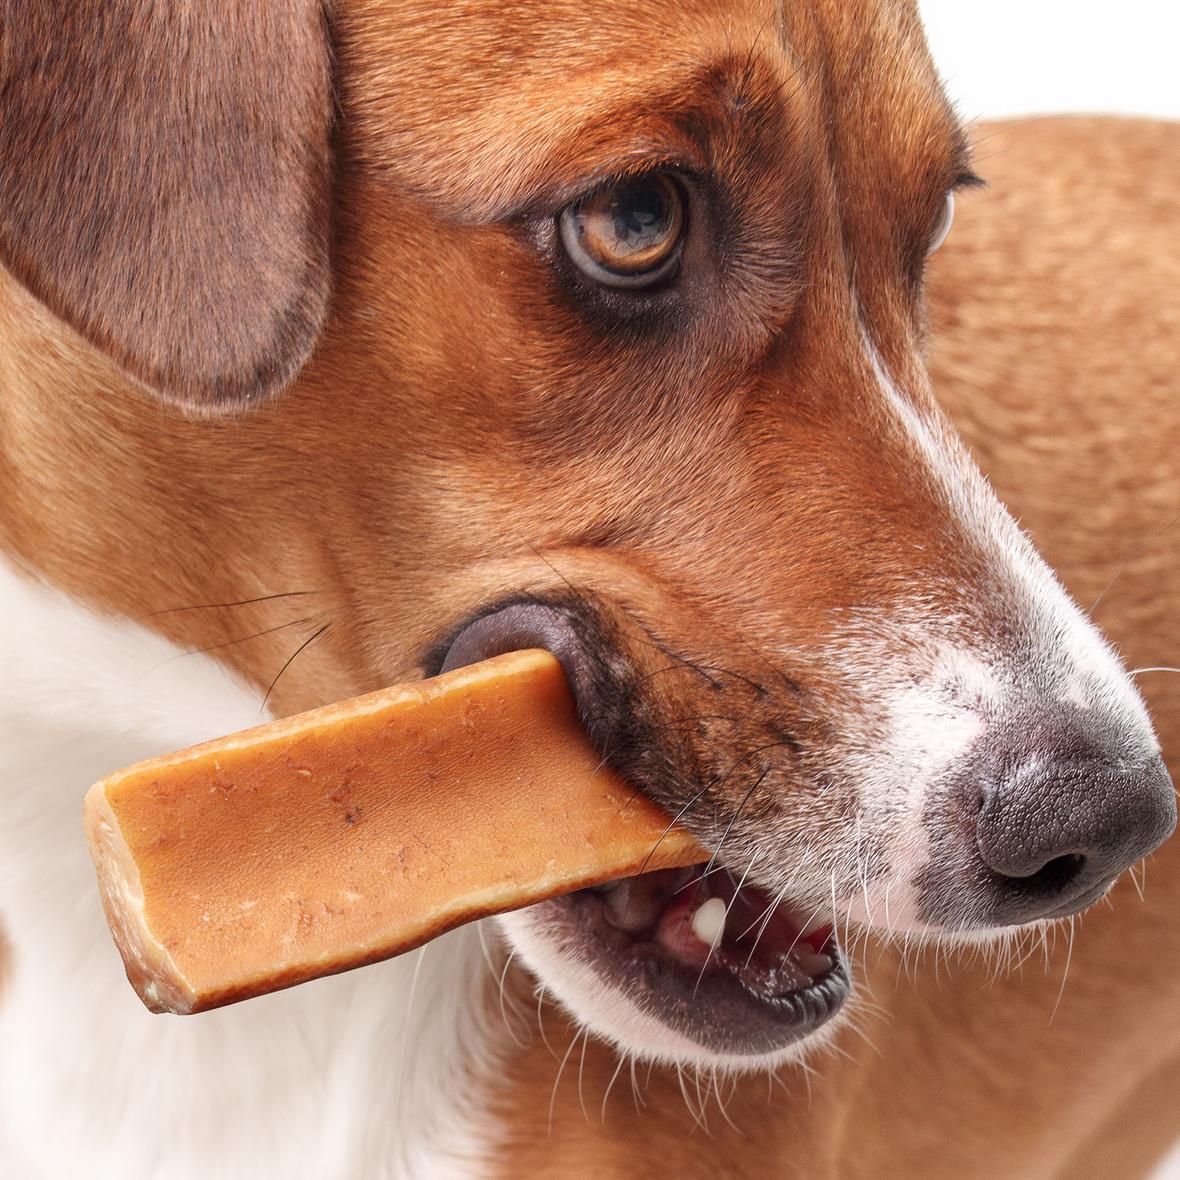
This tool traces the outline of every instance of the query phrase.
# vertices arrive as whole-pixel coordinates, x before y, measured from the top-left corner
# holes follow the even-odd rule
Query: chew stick
[[[312,711],[127,768],[94,784],[84,800],[84,821],[109,923],[135,991],[153,1012],[195,1013],[390,957],[416,947],[457,925],[620,876],[703,861],[708,855],[667,817],[606,768],[579,725],[560,664],[546,651],[528,650]]]

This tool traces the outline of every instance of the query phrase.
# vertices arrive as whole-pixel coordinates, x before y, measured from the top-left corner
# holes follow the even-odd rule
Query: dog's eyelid
[[[531,192],[526,198],[505,209],[499,210],[490,220],[518,224],[555,218],[566,208],[589,200],[603,190],[626,181],[649,175],[666,173],[698,186],[708,183],[708,178],[699,161],[675,154],[659,155],[646,154],[641,157],[627,157],[610,160],[590,171]]]
[[[950,187],[951,192],[973,188],[984,188],[988,186],[988,180],[978,175],[972,168],[967,168],[957,174]]]
[[[986,181],[975,171],[972,145],[966,128],[960,123],[956,122],[952,130],[950,149],[948,154],[946,167],[947,187],[950,191],[987,185]]]

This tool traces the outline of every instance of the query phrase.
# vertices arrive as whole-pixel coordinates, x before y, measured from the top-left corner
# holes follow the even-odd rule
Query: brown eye
[[[671,274],[678,262],[686,223],[686,200],[680,184],[664,173],[652,173],[605,187],[587,199],[563,210],[559,217],[560,239],[571,260],[589,277],[604,285],[620,288],[640,288],[653,285]]]

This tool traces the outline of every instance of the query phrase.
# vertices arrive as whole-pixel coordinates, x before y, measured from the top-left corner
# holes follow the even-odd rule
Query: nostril
[[[1019,874],[999,872],[1000,876],[1019,881],[1021,891],[1028,897],[1051,897],[1056,896],[1067,890],[1071,883],[1083,874],[1086,863],[1086,856],[1076,853],[1055,856],[1031,874]]]

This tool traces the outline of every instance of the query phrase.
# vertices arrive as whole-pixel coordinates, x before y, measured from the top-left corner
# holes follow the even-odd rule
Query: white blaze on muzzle
[[[937,417],[925,415],[900,393],[865,330],[866,367],[914,462],[914,476],[938,494],[978,568],[988,571],[989,586],[963,587],[964,611],[957,618],[924,599],[918,586],[910,596],[832,633],[821,658],[858,702],[858,716],[843,720],[844,731],[829,754],[858,793],[861,817],[856,837],[843,836],[845,870],[837,900],[843,919],[903,934],[945,928],[924,917],[931,880],[944,870],[938,858],[975,855],[968,843],[941,838],[938,793],[965,789],[961,778],[1001,729],[993,723],[1022,711],[1065,708],[1087,719],[1073,721],[1075,727],[1109,735],[1102,754],[1094,754],[1094,764],[1150,765],[1160,752],[1141,698],[1114,653],[1066,592],[998,499],[951,429]],[[981,613],[989,608],[1007,613],[990,627]]]

